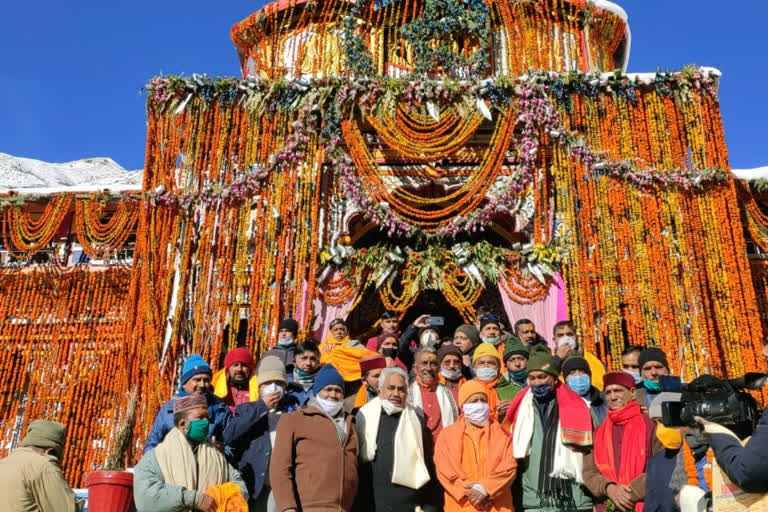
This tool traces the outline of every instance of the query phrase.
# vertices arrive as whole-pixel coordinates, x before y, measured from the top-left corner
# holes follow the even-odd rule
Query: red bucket
[[[86,474],[86,485],[88,489],[88,512],[135,512],[135,507],[133,497],[133,473],[118,471],[97,471]]]

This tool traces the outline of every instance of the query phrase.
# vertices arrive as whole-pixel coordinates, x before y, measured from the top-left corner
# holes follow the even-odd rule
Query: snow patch
[[[767,166],[749,169],[732,169],[731,171],[734,177],[735,178],[740,180],[751,181],[760,179],[764,179],[768,178],[768,165]]]
[[[128,171],[108,157],[89,158],[63,163],[51,163],[29,158],[16,157],[5,153],[0,153],[0,193],[6,193],[12,190],[24,195],[29,194],[49,194],[61,192],[87,192],[107,189],[113,192],[142,190],[143,170]]]

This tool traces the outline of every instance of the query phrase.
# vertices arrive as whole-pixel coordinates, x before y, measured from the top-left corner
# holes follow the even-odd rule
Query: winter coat
[[[57,458],[53,456],[39,453],[30,447],[21,447],[0,461],[0,510],[19,512],[44,512],[51,511],[72,512],[76,511],[75,496],[63,475]]]
[[[288,375],[292,374],[295,367],[295,348],[296,344],[292,344],[292,345],[285,347],[278,345],[275,346],[271,349],[262,354],[261,358],[268,356],[275,356],[279,358],[285,367]]]
[[[346,435],[344,442],[340,442],[336,427],[330,417],[320,410],[312,406],[307,406],[282,416],[280,420],[269,470],[270,481],[278,510],[293,509],[317,512],[349,512],[353,504],[358,486],[358,438],[351,415],[345,417]]]
[[[727,434],[711,434],[710,443],[718,463],[732,481],[743,490],[752,493],[764,493],[768,492],[768,432],[768,407],[763,412],[755,431],[746,445],[742,446],[739,440]]]
[[[143,450],[143,455],[162,442],[168,432],[174,428],[173,408],[174,398],[163,404],[160,408],[157,414],[153,425]],[[219,398],[211,394],[207,395],[208,402],[209,438],[214,437],[220,441],[223,439],[223,433],[231,417],[231,414],[227,405]]]
[[[154,451],[150,451],[144,454],[134,469],[133,490],[137,512],[173,512],[183,510],[197,510],[196,504],[200,503],[201,495],[205,490],[188,489],[179,485],[166,483]],[[229,481],[237,485],[247,498],[247,487],[240,473],[229,464]]]
[[[230,460],[240,472],[248,488],[249,495],[254,499],[259,496],[267,480],[272,445],[270,435],[270,424],[274,424],[280,419],[281,415],[273,415],[270,419],[270,414],[263,400],[241,404],[236,408],[235,415],[224,430],[223,441],[231,453]],[[282,411],[287,412],[295,409],[298,405],[293,397],[285,395],[278,406]]]

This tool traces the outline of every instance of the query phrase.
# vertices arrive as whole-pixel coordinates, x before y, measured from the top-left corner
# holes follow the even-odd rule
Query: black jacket
[[[746,445],[742,446],[737,439],[727,434],[713,434],[710,438],[710,443],[718,463],[732,481],[743,490],[752,493],[768,493],[768,407],[763,412],[756,430]]]

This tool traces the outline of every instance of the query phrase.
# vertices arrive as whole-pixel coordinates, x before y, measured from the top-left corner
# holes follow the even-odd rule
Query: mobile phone
[[[443,326],[444,324],[444,317],[440,316],[430,316],[426,319],[425,323],[430,326]]]

